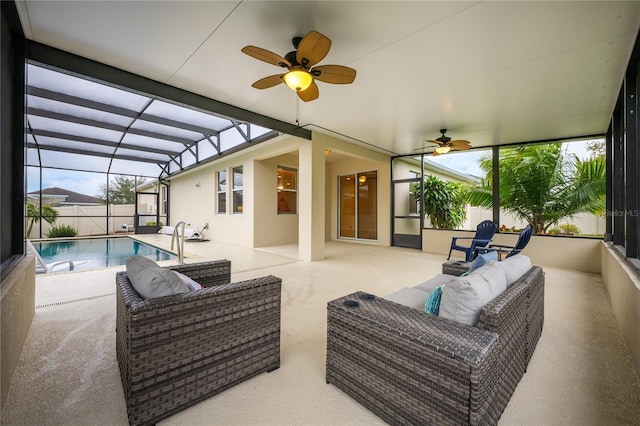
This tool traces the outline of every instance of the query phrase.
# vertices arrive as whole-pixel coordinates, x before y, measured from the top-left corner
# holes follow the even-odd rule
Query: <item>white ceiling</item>
[[[552,2],[532,1],[510,2],[282,1],[209,1],[199,2],[177,1],[26,1],[16,2],[27,38],[245,109],[316,130],[321,128],[401,155],[428,145],[423,141],[440,136],[438,129],[446,127],[451,138],[471,140],[474,147],[605,133],[640,23],[640,2]],[[255,45],[283,55],[292,50],[291,37],[305,35],[310,30],[320,31],[334,41],[328,55],[320,64],[343,64],[359,71],[352,85],[320,84],[320,99],[308,103],[298,102],[296,94],[284,85],[256,91],[250,84],[264,76],[281,73],[281,69],[247,56],[240,51],[243,46]]]

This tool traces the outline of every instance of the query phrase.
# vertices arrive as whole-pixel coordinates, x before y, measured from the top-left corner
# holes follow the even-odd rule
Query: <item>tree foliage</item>
[[[532,145],[502,149],[499,164],[499,191],[500,207],[531,224],[536,233],[546,232],[549,227],[558,223],[561,219],[583,212],[598,214],[603,212],[605,208],[606,178],[604,157],[595,155],[588,160],[580,160],[574,155],[565,157],[562,152],[562,144]],[[493,181],[492,160],[489,156],[481,159],[480,167],[487,173],[487,178],[482,180],[480,184],[471,188],[468,194],[467,201],[472,205],[491,208],[493,199],[492,194]]]
[[[109,204],[135,204],[135,182],[134,178],[129,178],[125,176],[117,175],[114,180],[109,183]],[[107,201],[107,185],[102,183],[99,187],[99,193],[96,197],[106,203]]]
[[[47,223],[52,224],[57,220],[58,213],[53,207],[46,205],[41,206],[42,208],[41,210],[39,206],[29,202],[27,205],[27,216],[29,222],[26,234],[28,239],[30,237],[31,233],[34,223],[38,223],[42,219],[46,221]]]
[[[442,180],[432,175],[427,175],[424,181],[424,213],[429,219],[433,227],[437,229],[455,229],[462,225],[466,217],[466,186],[458,182],[450,182]],[[412,192],[415,199],[419,201],[420,193],[420,185],[414,184],[412,188]]]

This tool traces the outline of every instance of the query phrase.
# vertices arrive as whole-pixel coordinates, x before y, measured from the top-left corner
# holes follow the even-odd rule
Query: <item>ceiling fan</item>
[[[470,149],[471,145],[469,141],[465,140],[453,140],[449,137],[445,136],[447,129],[439,129],[442,135],[434,140],[427,140],[427,142],[439,145],[434,150],[431,155],[435,156],[447,153],[452,150],[466,150]]]
[[[254,46],[246,46],[240,50],[246,54],[262,61],[288,69],[287,73],[272,75],[261,79],[253,83],[252,87],[259,89],[266,89],[284,83],[298,94],[299,98],[306,102],[319,98],[319,90],[314,80],[335,84],[350,84],[355,80],[356,70],[345,66],[337,65],[326,65],[314,66],[326,56],[331,46],[331,39],[318,32],[312,31],[303,37],[293,37],[292,42],[295,50],[288,53],[284,57],[262,48]]]

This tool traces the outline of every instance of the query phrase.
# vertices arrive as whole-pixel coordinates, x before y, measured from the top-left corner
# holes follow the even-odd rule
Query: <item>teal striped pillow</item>
[[[424,308],[424,312],[434,315],[439,315],[439,311],[442,292],[444,285],[442,285],[435,288],[430,292],[425,301]]]

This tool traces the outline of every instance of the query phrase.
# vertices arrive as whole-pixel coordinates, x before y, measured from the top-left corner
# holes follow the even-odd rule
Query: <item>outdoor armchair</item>
[[[447,260],[449,260],[453,250],[463,251],[465,254],[465,261],[471,261],[477,254],[478,249],[486,246],[492,239],[497,229],[497,225],[491,220],[486,220],[478,224],[475,236],[473,237],[452,237],[451,246]],[[471,240],[470,244],[467,246],[457,244],[457,240]]]
[[[513,256],[521,252],[525,248],[529,241],[531,237],[532,233],[532,227],[529,223],[523,230],[520,234],[516,243],[514,246],[503,245],[499,244],[491,244],[486,247],[479,247],[475,249],[478,254],[482,254],[486,253],[490,251],[498,251],[498,259],[507,258]]]
[[[176,295],[143,300],[132,286],[126,272],[117,272],[116,277],[117,302],[116,343],[117,356],[129,420],[132,425],[153,424],[188,407],[260,373],[273,371],[280,366],[280,333],[281,279],[272,275],[230,284],[231,262],[225,259],[207,262],[168,267],[185,275],[201,284],[205,288]]]

